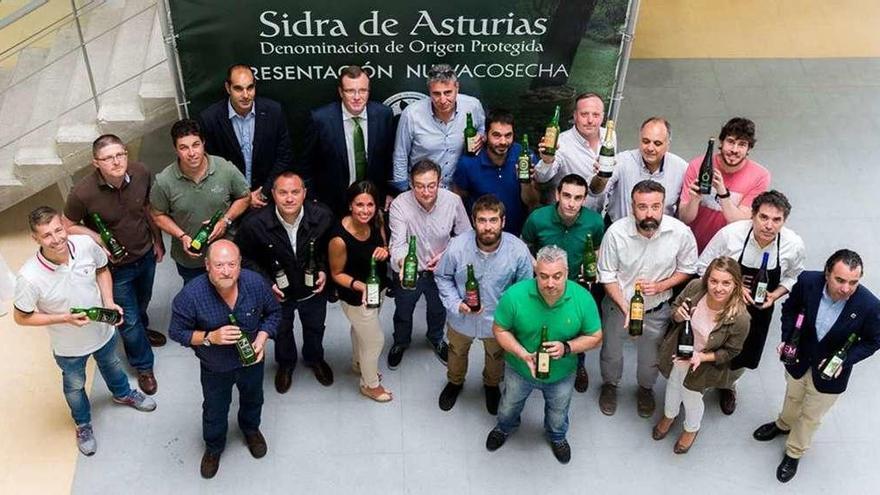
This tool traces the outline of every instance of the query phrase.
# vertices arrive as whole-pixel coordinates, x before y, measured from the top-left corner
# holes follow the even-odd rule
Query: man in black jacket
[[[803,271],[782,308],[782,342],[776,351],[781,351],[784,344],[797,342],[796,362],[786,366],[786,393],[782,411],[776,421],[761,425],[752,435],[759,441],[768,441],[781,434],[788,434],[783,459],[777,469],[777,479],[781,482],[788,482],[796,473],[800,457],[809,449],[812,438],[823,417],[845,390],[854,365],[870,356],[880,348],[880,300],[859,283],[863,273],[863,262],[858,254],[848,249],[840,249],[826,261],[824,273],[816,271]],[[843,359],[839,366],[834,366],[839,357]]]
[[[255,77],[250,67],[243,64],[235,64],[228,69],[225,88],[229,98],[218,101],[201,112],[198,119],[204,136],[207,153],[223,157],[234,164],[245,176],[251,188],[251,208],[259,208],[267,204],[265,192],[271,188],[273,176],[283,171],[292,169],[292,149],[285,116],[279,103],[271,99],[255,96]]]
[[[306,191],[302,178],[288,170],[275,178],[271,190],[275,205],[258,211],[246,217],[236,235],[235,242],[239,245],[246,267],[259,272],[268,278],[278,299],[282,301],[282,319],[275,338],[275,358],[279,367],[275,379],[276,391],[284,394],[291,386],[293,370],[297,362],[297,351],[293,331],[294,313],[298,312],[303,331],[302,353],[305,364],[312,369],[318,381],[325,386],[333,384],[333,372],[324,359],[322,342],[325,326],[327,297],[324,289],[327,278],[326,257],[329,232],[333,222],[333,215],[325,205],[314,201],[305,201]]]

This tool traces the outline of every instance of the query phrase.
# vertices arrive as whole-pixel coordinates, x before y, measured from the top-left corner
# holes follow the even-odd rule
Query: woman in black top
[[[378,362],[384,343],[384,334],[379,321],[380,308],[366,308],[366,280],[370,273],[371,259],[377,260],[377,273],[383,278],[386,271],[386,264],[389,254],[384,233],[384,224],[379,207],[379,194],[375,185],[367,180],[351,184],[346,195],[350,213],[342,219],[332,234],[329,244],[329,263],[332,280],[337,285],[341,308],[350,321],[353,353],[353,369],[361,374],[360,393],[376,402],[389,402],[393,395],[381,385],[378,370]]]

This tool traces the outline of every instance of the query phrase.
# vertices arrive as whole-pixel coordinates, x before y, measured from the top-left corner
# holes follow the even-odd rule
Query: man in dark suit
[[[206,141],[207,154],[220,156],[233,163],[245,176],[251,188],[251,208],[259,208],[266,205],[268,192],[271,188],[273,177],[282,171],[291,169],[292,155],[291,143],[284,114],[279,103],[271,99],[255,96],[255,77],[250,67],[243,64],[235,64],[228,69],[225,87],[229,97],[213,104],[200,113],[198,120]]]
[[[858,284],[863,274],[863,262],[858,254],[848,249],[840,249],[826,261],[824,272],[805,271],[799,277],[782,309],[782,342],[776,351],[781,352],[785,343],[797,343],[796,363],[786,365],[786,393],[782,411],[776,421],[761,425],[752,435],[759,441],[768,441],[781,434],[788,434],[783,459],[777,469],[777,479],[783,483],[789,481],[796,473],[800,457],[808,450],[813,436],[823,417],[845,390],[854,365],[868,357],[880,348],[880,301],[867,289]]]
[[[369,100],[370,83],[368,75],[358,66],[349,66],[340,72],[338,91],[341,103],[333,102],[311,111],[305,137],[301,172],[305,179],[307,189],[315,194],[317,199],[330,207],[337,217],[343,217],[347,212],[345,192],[349,185],[359,180],[370,180],[382,191],[387,191],[387,182],[390,178],[391,163],[394,143],[393,112],[388,106]],[[386,208],[391,199],[386,197]]]

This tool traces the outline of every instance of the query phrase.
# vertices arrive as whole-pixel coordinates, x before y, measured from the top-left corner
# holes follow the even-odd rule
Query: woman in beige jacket
[[[682,454],[688,451],[696,438],[704,411],[703,392],[708,388],[724,385],[730,372],[729,361],[740,352],[749,330],[750,318],[743,300],[743,287],[740,269],[736,261],[728,257],[719,257],[712,261],[707,268],[703,277],[690,282],[674,302],[671,325],[659,349],[659,370],[668,379],[665,398],[664,416],[653,428],[652,436],[656,440],[661,440],[667,435],[682,405],[685,411],[684,428],[674,447],[675,453]],[[693,355],[688,359],[677,357],[679,335],[685,326],[685,320],[689,320],[693,335]]]

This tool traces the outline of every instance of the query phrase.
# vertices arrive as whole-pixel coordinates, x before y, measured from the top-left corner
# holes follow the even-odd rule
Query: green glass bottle
[[[472,114],[469,111],[466,115],[466,125],[464,131],[464,135],[466,148],[466,152],[470,155],[476,155],[477,149],[478,136],[476,127],[474,126]]]
[[[535,375],[537,379],[548,379],[550,375],[551,358],[549,352],[545,347],[544,344],[549,341],[548,334],[548,329],[547,325],[542,325],[540,342],[536,354],[536,371]]]
[[[416,249],[416,236],[409,236],[409,241],[408,252],[404,260],[403,269],[403,273],[402,288],[409,290],[414,290],[416,287],[418,276],[418,259]]]
[[[221,209],[216,211],[208,223],[202,224],[202,225],[196,234],[192,239],[190,247],[190,251],[196,254],[201,254],[206,246],[211,233],[217,223],[224,216],[224,210]]]
[[[529,151],[529,143],[527,134],[523,134],[521,145],[522,148],[517,161],[517,175],[519,183],[529,183],[531,179],[531,159]]]
[[[234,314],[230,313],[228,317],[230,325],[238,327],[241,332],[239,337],[235,344],[241,363],[246,367],[257,363],[257,356],[252,344],[248,339],[244,329],[240,327]]]
[[[560,106],[556,105],[553,116],[547,125],[545,132],[543,141],[544,147],[544,154],[551,156],[555,155],[558,142],[558,138],[560,131],[559,121],[560,119]]]
[[[371,258],[370,265],[370,273],[366,281],[366,307],[370,309],[380,308],[380,295],[381,287],[380,280],[377,274],[376,258]]]
[[[638,336],[642,335],[644,314],[644,299],[641,290],[641,285],[637,282],[635,285],[635,291],[630,303],[630,309],[629,314],[630,318],[629,325],[629,334],[632,336]]]
[[[854,333],[851,333],[844,345],[830,358],[825,363],[820,372],[820,377],[825,380],[833,380],[840,367],[841,367],[847,356],[848,351],[853,344],[858,340],[858,336]]]
[[[712,182],[714,173],[713,168],[713,154],[715,137],[709,139],[706,152],[699,170],[698,182],[700,194],[711,194]]]
[[[315,253],[315,240],[313,239],[309,241],[308,259],[304,271],[304,284],[307,289],[312,290],[316,289],[316,283],[318,271]]]
[[[593,242],[592,235],[588,233],[586,236],[582,264],[582,273],[581,278],[579,281],[584,287],[589,289],[593,283],[597,282],[597,257]]]
[[[127,254],[127,250],[121,244],[110,231],[99,214],[95,212],[90,215],[104,244],[107,248],[114,259],[118,260],[122,258]]]
[[[605,139],[601,146],[598,159],[599,165],[598,176],[607,179],[613,175],[613,171],[616,164],[616,150],[614,137],[615,125],[613,120],[607,120]]]
[[[467,277],[465,285],[465,304],[467,305],[471,312],[479,312],[481,309],[481,303],[479,283],[475,277],[474,266],[471,264],[467,264]]]
[[[83,308],[75,307],[70,308],[70,313],[85,313],[90,320],[111,325],[115,325],[122,321],[122,315],[117,310],[100,307]]]

